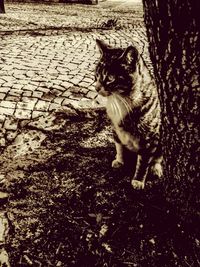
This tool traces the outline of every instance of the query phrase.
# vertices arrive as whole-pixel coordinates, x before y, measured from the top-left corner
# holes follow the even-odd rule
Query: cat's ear
[[[109,47],[104,41],[97,39],[96,38],[96,42],[99,49],[102,55],[106,53],[107,52]]]
[[[124,52],[120,58],[126,61],[127,64],[132,65],[132,64],[137,62],[139,57],[139,54],[137,49],[133,46],[130,46],[126,48]]]

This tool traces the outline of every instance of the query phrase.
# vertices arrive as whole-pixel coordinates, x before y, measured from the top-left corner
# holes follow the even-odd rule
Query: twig
[[[58,248],[56,250],[56,254],[57,256],[60,250],[61,244],[62,243],[59,243]]]
[[[24,258],[28,264],[29,265],[31,265],[32,267],[33,263],[27,255],[24,255]]]
[[[199,266],[200,266],[200,262],[198,257],[196,253],[195,251],[195,253],[196,259]]]
[[[187,266],[192,267],[193,266],[193,262],[192,265],[189,264],[185,258],[184,261],[187,265]]]
[[[136,263],[128,262],[123,262],[123,264],[131,265],[136,266],[137,266]]]

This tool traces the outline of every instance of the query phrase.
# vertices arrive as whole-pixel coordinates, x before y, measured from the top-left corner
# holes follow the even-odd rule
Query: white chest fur
[[[114,96],[109,96],[107,100],[107,106],[106,104],[107,113],[109,117],[114,125],[119,125],[124,119],[127,115],[128,113],[131,109],[131,107],[129,103],[123,102],[121,102],[125,100],[122,100]]]
[[[139,146],[139,138],[137,138],[130,133],[126,131],[121,127],[119,126],[131,110],[131,104],[124,100],[119,99],[115,97],[112,96],[108,98],[107,105],[107,113],[113,124],[117,135],[123,145],[127,147],[130,151],[138,152],[140,147]]]

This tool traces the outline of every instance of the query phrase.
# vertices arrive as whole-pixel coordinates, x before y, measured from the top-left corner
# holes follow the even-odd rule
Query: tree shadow
[[[146,266],[185,266],[192,263],[198,263],[197,253],[199,244],[198,240],[189,228],[181,221],[176,212],[165,197],[165,183],[161,180],[153,180],[149,177],[146,187],[143,191],[134,191],[130,184],[130,178],[134,171],[135,160],[133,154],[126,153],[127,165],[118,171],[111,168],[111,163],[115,153],[114,145],[104,140],[97,146],[91,142],[88,148],[83,141],[103,130],[106,126],[102,116],[102,123],[97,123],[90,118],[87,120],[82,118],[78,119],[73,123],[69,120],[64,131],[48,133],[48,137],[43,144],[43,149],[52,150],[59,146],[59,152],[39,163],[30,164],[26,169],[25,174],[20,180],[14,180],[10,190],[12,196],[8,207],[8,211],[11,227],[8,249],[13,266],[29,266],[28,257],[34,266]]]

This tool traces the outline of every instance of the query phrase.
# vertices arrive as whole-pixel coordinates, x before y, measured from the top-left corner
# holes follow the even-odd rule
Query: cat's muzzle
[[[95,88],[99,95],[100,94],[102,96],[106,97],[112,94],[103,87],[103,86],[98,83],[96,85],[96,88]]]

